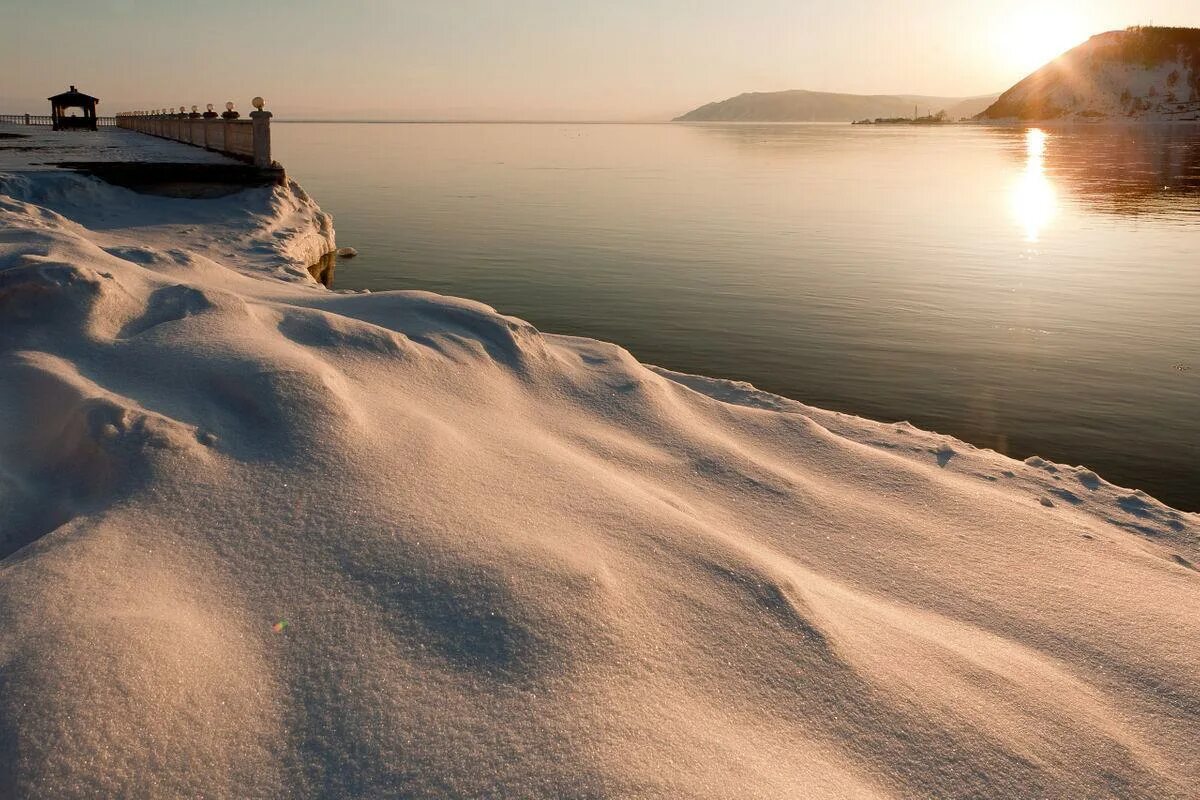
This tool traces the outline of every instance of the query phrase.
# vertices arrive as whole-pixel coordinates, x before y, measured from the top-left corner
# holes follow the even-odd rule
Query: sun
[[[1042,7],[1032,6],[1005,13],[994,29],[994,47],[998,60],[1004,67],[1023,77],[1048,63],[1066,51],[1082,43],[1091,35],[1100,32],[1090,29],[1086,19],[1070,10],[1047,4]]]

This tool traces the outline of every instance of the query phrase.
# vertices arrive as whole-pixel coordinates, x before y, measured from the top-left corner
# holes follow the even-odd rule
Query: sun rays
[[[1043,66],[1071,48],[1084,42],[1093,31],[1087,21],[1077,14],[1065,9],[1032,4],[1025,8],[1008,12],[995,28],[993,45],[998,59],[1019,75],[1025,75]]]

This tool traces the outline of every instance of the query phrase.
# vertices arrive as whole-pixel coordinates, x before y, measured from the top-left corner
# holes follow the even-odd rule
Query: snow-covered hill
[[[1150,121],[1200,121],[1200,28],[1132,28],[1096,35],[1015,84],[978,117],[982,120],[1012,119],[1031,120],[1071,119],[1081,121],[1123,119]]]

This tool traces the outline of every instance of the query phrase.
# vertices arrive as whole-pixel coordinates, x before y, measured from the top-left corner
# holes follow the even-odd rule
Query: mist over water
[[[687,372],[739,379],[807,403],[883,420],[904,420],[1021,458],[1033,455],[1089,466],[1116,483],[1144,490],[1179,508],[1200,510],[1200,129],[1093,127],[1053,129],[954,127],[935,129],[790,125],[642,125],[282,124],[272,128],[279,159],[334,217],[340,244],[356,247],[362,255],[337,267],[335,288],[420,289],[474,298],[550,331],[617,341],[643,361]]]

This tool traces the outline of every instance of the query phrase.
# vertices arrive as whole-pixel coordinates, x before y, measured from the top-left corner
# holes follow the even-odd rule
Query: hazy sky
[[[101,112],[233,100],[245,111],[253,94],[263,94],[276,114],[387,118],[648,119],[668,117],[705,102],[744,92],[800,88],[829,91],[967,96],[1003,90],[1054,55],[1096,32],[1141,23],[1200,26],[1200,0],[837,0],[831,3],[794,0],[446,0],[439,2],[377,0],[0,0],[0,112],[43,111],[44,98],[73,84],[102,98]]]

